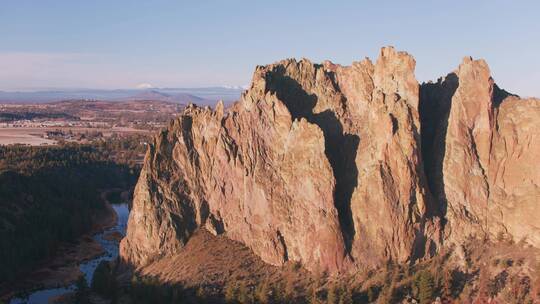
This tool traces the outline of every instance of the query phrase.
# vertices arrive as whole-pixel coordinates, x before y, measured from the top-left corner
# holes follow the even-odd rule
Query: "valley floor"
[[[64,244],[59,247],[55,256],[49,260],[43,261],[41,265],[34,271],[21,277],[21,279],[3,285],[0,290],[0,299],[7,299],[12,297],[17,294],[29,292],[34,290],[54,288],[67,286],[73,284],[82,274],[79,265],[84,262],[95,258],[104,254],[105,250],[99,243],[92,238],[93,235],[116,225],[117,221],[117,215],[111,205],[107,203],[107,207],[102,214],[94,215],[96,219],[91,230],[87,233],[80,237],[76,244]],[[101,196],[105,199],[105,194]]]

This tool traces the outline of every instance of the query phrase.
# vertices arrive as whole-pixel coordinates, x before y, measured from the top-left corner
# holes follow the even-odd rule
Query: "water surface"
[[[118,217],[117,225],[93,236],[94,240],[95,240],[102,245],[106,252],[102,255],[91,260],[84,262],[79,265],[81,271],[84,275],[89,285],[90,283],[94,272],[99,263],[104,260],[113,260],[117,258],[119,253],[118,241],[112,240],[107,240],[103,237],[112,232],[118,232],[123,236],[125,236],[129,212],[128,205],[124,203],[112,205]],[[65,287],[45,289],[34,291],[23,297],[15,298],[10,301],[10,304],[43,304],[48,302],[49,298],[61,295],[75,290],[75,286],[73,283],[72,285]]]

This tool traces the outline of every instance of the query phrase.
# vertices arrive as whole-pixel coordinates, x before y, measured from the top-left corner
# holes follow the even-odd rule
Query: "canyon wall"
[[[382,49],[375,64],[368,59],[344,67],[330,63],[314,64],[305,59],[298,61],[291,59],[256,68],[251,85],[238,102],[226,110],[221,102],[212,110],[191,105],[150,143],[136,189],[126,237],[121,244],[121,257],[127,263],[138,267],[164,256],[172,256],[182,248],[197,229],[205,229],[214,234],[222,234],[245,245],[269,264],[280,265],[295,260],[311,270],[324,269],[334,272],[377,267],[389,261],[404,263],[432,256],[442,247],[457,243],[472,235],[478,237],[503,235],[525,240],[540,247],[537,218],[540,178],[535,157],[539,155],[537,130],[540,125],[540,102],[535,99],[522,100],[498,88],[491,78],[486,63],[466,58],[457,70],[438,82],[419,85],[414,75],[415,61],[409,54],[388,47]]]

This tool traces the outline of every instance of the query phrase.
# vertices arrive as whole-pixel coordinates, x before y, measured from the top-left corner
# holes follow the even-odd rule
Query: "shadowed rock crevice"
[[[448,121],[452,105],[452,100],[459,84],[459,79],[456,73],[450,73],[445,78],[441,78],[435,83],[425,83],[420,86],[420,95],[419,112],[421,123],[421,137],[422,147],[421,147],[425,173],[427,180],[429,189],[432,194],[435,201],[434,208],[434,214],[429,214],[430,216],[437,215],[445,220],[448,204],[444,188],[443,162],[446,152],[446,139],[447,135]],[[510,96],[518,96],[499,88],[496,84],[493,84],[492,103],[493,108],[497,109],[506,98]],[[471,150],[476,153],[476,149],[474,145]],[[481,171],[485,171],[484,167]]]
[[[390,114],[389,114],[391,119],[392,125],[392,134],[395,135],[399,128],[398,122],[394,115]]]
[[[433,213],[428,216],[439,216],[444,220],[446,216],[448,205],[444,187],[443,161],[446,153],[446,139],[447,135],[448,121],[452,105],[452,99],[459,85],[459,77],[454,73],[450,73],[445,78],[441,78],[435,83],[425,83],[420,86],[419,112],[421,124],[421,147],[425,173],[429,189],[432,194],[435,201]],[[492,97],[492,104],[494,108],[498,108],[505,99],[510,96],[516,96],[500,88],[494,83]],[[475,151],[475,147],[471,147]]]
[[[196,191],[187,185],[185,180],[180,180],[175,183],[176,184],[175,189],[180,189],[183,191],[178,191],[179,197],[179,201],[178,206],[181,211],[179,212],[180,217],[172,221],[176,226],[176,234],[182,236],[184,241],[187,241],[191,235],[197,228],[199,223],[205,222],[208,216],[209,212],[208,204],[204,201],[198,207],[189,196],[190,192]],[[193,125],[192,116],[184,115],[181,120],[181,132],[193,171],[199,172],[199,155],[194,145],[192,129]],[[184,172],[184,174],[191,174],[188,172]],[[173,154],[172,149],[169,155]]]
[[[513,94],[505,90],[500,88],[495,84],[494,83],[493,90],[492,99],[494,108],[495,106],[497,109],[506,98],[511,96],[514,97],[519,98],[519,96],[515,94]]]
[[[421,150],[424,163],[424,169],[429,189],[432,194],[435,201],[434,208],[429,216],[440,216],[444,219],[447,209],[447,201],[444,188],[443,163],[445,155],[448,120],[450,114],[452,99],[457,89],[459,82],[457,75],[454,73],[450,73],[444,79],[440,78],[436,83],[425,83],[420,86],[420,91],[419,110],[421,129]]]
[[[284,67],[278,67],[276,71],[267,75],[267,90],[276,93],[277,97],[286,105],[294,119],[304,118],[309,122],[317,125],[323,132],[325,143],[325,154],[332,168],[336,183],[334,195],[334,203],[337,210],[342,234],[345,242],[346,252],[350,252],[355,233],[351,207],[351,198],[354,190],[357,185],[358,171],[355,160],[360,140],[359,136],[345,133],[342,124],[332,110],[328,109],[319,113],[312,113],[319,98],[314,94],[308,94],[298,81],[286,75]]]
[[[283,259],[284,261],[288,261],[289,260],[287,247],[286,244],[285,240],[283,236],[279,230],[277,230],[277,239],[279,240],[281,247],[282,245],[283,253]]]
[[[184,115],[181,120],[182,126],[182,138],[184,139],[189,158],[195,168],[199,167],[199,159],[198,154],[195,148],[193,143],[192,126],[193,122],[191,117],[187,115]]]

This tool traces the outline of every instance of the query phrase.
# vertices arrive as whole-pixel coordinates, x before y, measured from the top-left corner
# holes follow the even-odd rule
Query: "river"
[[[94,272],[99,263],[104,260],[112,260],[117,258],[119,253],[118,241],[112,240],[107,240],[103,237],[108,234],[116,231],[125,236],[129,213],[128,204],[117,204],[112,205],[118,217],[117,225],[104,231],[104,232],[96,234],[93,238],[102,245],[106,252],[105,254],[91,260],[84,262],[79,265],[81,271],[85,276],[86,279],[89,285],[90,283]],[[47,303],[49,298],[67,293],[75,290],[75,284],[65,287],[37,290],[23,297],[18,298],[14,298],[8,303],[13,304],[40,304]]]

